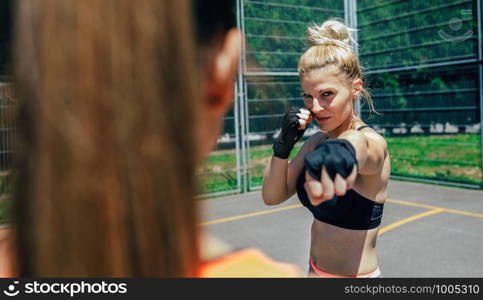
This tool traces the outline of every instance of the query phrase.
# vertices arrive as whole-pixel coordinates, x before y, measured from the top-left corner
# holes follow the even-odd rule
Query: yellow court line
[[[297,204],[295,205],[291,205],[278,208],[274,209],[267,210],[251,213],[237,216],[224,218],[206,222],[200,224],[200,226],[204,226],[214,224],[225,222],[242,219],[271,213],[276,212],[292,209],[302,207],[302,205],[301,204]]]
[[[483,218],[483,214],[472,213],[470,212],[463,211],[451,209],[444,209],[445,212],[457,214],[468,216],[476,217],[479,218]]]
[[[443,212],[446,210],[442,208],[438,208],[418,214],[401,220],[388,225],[383,227],[379,230],[378,235],[380,235],[395,228],[403,225],[408,223],[422,218],[431,215]]]
[[[430,205],[422,204],[418,203],[394,199],[388,198],[387,197],[386,202],[399,204],[409,206],[419,207],[423,208],[432,209],[441,208]]]
[[[435,210],[443,210],[437,212],[445,212],[462,215],[480,218],[483,218],[483,214],[480,214],[464,211],[452,209],[435,206],[418,203],[388,198],[386,202],[392,203],[409,206],[419,207],[429,209],[432,211]],[[296,204],[273,209],[256,212],[242,215],[213,220],[201,223],[200,226],[203,226],[215,224],[247,218],[255,216],[261,215],[302,207],[302,204]],[[379,234],[383,234],[380,232],[385,228],[383,227],[379,232]],[[426,212],[421,214],[428,213]],[[421,216],[424,217],[425,215]]]
[[[475,217],[479,218],[483,218],[483,214],[474,213],[470,212],[452,209],[441,207],[423,204],[401,200],[391,199],[387,198],[389,199],[386,199],[386,202],[393,203],[410,206],[425,208],[430,209],[442,209],[446,212],[456,214]]]

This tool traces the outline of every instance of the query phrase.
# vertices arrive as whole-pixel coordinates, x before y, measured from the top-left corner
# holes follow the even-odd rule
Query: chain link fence
[[[238,158],[240,170],[238,190],[247,191],[259,189],[262,183],[264,169],[272,154],[271,145],[278,132],[282,116],[290,106],[303,106],[296,66],[300,56],[306,48],[305,38],[307,26],[314,23],[320,24],[331,17],[343,18],[349,26],[357,28],[358,53],[366,75],[365,82],[371,92],[378,115],[370,115],[367,107],[358,105],[362,118],[388,140],[393,178],[418,180],[477,188],[483,187],[481,139],[482,92],[481,17],[481,0],[437,1],[424,2],[412,0],[375,1],[371,0],[319,1],[261,1],[239,0],[237,6],[239,25],[245,36],[236,101],[239,119],[240,147],[232,150],[233,156]],[[318,131],[315,126],[306,131],[305,138]]]
[[[8,220],[10,198],[12,189],[12,176],[11,174],[12,164],[14,129],[15,129],[14,122],[15,111],[16,106],[14,90],[13,86],[10,84],[0,82],[0,163],[0,225]]]
[[[296,66],[300,56],[306,48],[305,38],[307,26],[314,23],[319,24],[332,17],[344,19],[349,26],[357,28],[358,53],[366,75],[365,82],[372,94],[376,109],[382,115],[370,115],[367,107],[358,105],[358,109],[366,122],[384,135],[388,142],[391,161],[393,178],[407,178],[479,188],[483,187],[482,156],[483,74],[482,57],[482,0],[435,1],[397,0],[346,0],[342,1],[288,0],[270,1],[237,0],[237,23],[245,35],[239,74],[235,84],[233,107],[225,116],[217,146],[198,171],[200,190],[204,197],[257,190],[262,184],[263,172],[272,154],[271,145],[279,130],[281,118],[290,106],[303,106]],[[13,89],[10,84],[0,82],[0,223],[6,222],[11,182],[12,140],[14,128],[12,114],[15,103]],[[305,138],[316,132],[317,128],[312,124],[305,134]],[[6,75],[5,60],[0,65],[1,76]],[[6,53],[5,47],[0,44],[0,53]]]
[[[373,89],[373,97],[381,116],[369,117],[366,108],[361,111],[368,123],[380,129],[389,141],[393,177],[411,177],[476,187],[483,185],[481,146],[482,61],[481,50],[481,1],[470,0],[448,1],[374,1],[362,0],[357,2],[358,33],[361,62],[365,65],[369,87]]]

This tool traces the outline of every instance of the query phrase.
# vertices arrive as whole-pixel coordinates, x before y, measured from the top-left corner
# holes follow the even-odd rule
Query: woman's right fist
[[[285,115],[282,121],[282,126],[281,131],[273,146],[274,156],[278,157],[282,159],[287,159],[291,151],[296,143],[303,135],[308,125],[312,121],[312,117],[310,113],[307,109],[299,109],[295,107],[291,107]]]
[[[299,117],[299,121],[300,127],[299,125],[299,130],[303,130],[307,129],[307,127],[313,119],[313,118],[309,110],[302,108],[303,109],[299,109],[299,113],[297,113],[297,116]]]

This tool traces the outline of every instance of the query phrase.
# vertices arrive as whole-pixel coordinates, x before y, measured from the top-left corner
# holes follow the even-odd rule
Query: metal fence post
[[[477,27],[478,37],[478,49],[479,71],[479,86],[480,120],[480,143],[481,171],[483,174],[483,48],[483,44],[482,46],[483,40],[482,35],[483,33],[482,28],[483,16],[482,18],[483,11],[482,0],[477,0],[477,23],[478,29]],[[480,187],[483,187],[483,179],[480,183]]]
[[[355,29],[357,28],[357,4],[356,0],[344,0],[344,9],[345,21],[348,26]],[[355,42],[353,45],[353,48],[356,54],[356,56],[359,56],[358,45],[358,36],[357,31],[353,31],[353,38]],[[360,97],[358,97],[356,101],[356,111],[359,116],[361,116],[361,108]]]
[[[234,87],[234,95],[233,93],[234,102],[233,106],[234,110],[235,135],[235,145],[236,167],[236,174],[237,182],[236,189],[239,193],[241,190],[241,183],[240,162],[240,143],[239,136],[240,138],[239,117],[238,119],[239,111],[238,107],[239,97],[238,84],[235,84]]]
[[[237,26],[243,34],[241,45],[237,85],[238,94],[237,96],[238,104],[238,113],[235,118],[239,118],[239,128],[238,126],[239,137],[241,152],[237,150],[237,158],[241,163],[238,173],[240,173],[241,189],[242,194],[248,190],[247,176],[248,178],[247,160],[247,150],[246,121],[245,100],[246,96],[245,83],[246,80],[245,75],[245,35],[243,15],[243,0],[237,0]]]
[[[245,166],[246,170],[245,179],[247,183],[246,186],[246,192],[250,191],[251,175],[250,177],[251,168],[250,147],[250,142],[249,135],[250,131],[249,122],[249,114],[247,88],[247,83],[246,78],[243,83],[244,91],[243,104],[244,102],[244,112],[245,112],[244,116],[243,116],[245,120],[244,125],[245,123],[245,132],[244,132],[246,139],[245,137],[246,155],[246,164]]]
[[[236,156],[237,178],[237,188],[241,193],[242,189],[241,164],[242,160],[241,153],[241,134],[240,113],[239,104],[242,91],[240,88],[242,80],[242,55],[240,55],[238,67],[237,81],[235,87],[236,93],[234,96],[235,101],[234,106],[235,131],[236,147]],[[240,4],[240,0],[236,0],[236,6],[237,28],[241,28]]]

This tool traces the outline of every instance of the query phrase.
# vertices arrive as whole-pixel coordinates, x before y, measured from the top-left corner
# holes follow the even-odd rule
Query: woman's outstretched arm
[[[349,130],[340,135],[339,138],[348,140],[352,145],[356,151],[356,156],[358,167],[358,174],[366,175],[375,174],[381,171],[387,154],[387,144],[384,138],[376,132],[369,131],[363,132],[355,130]]]
[[[266,205],[275,205],[284,202],[294,194],[296,190],[296,182],[298,177],[301,173],[304,165],[304,156],[315,148],[315,146],[327,138],[325,133],[320,132],[307,139],[293,160],[289,162],[288,159],[281,159],[275,156],[272,157],[265,170],[262,189],[262,197]]]
[[[354,186],[357,175],[361,174],[365,175],[376,174],[382,170],[387,153],[387,145],[385,139],[377,133],[368,132],[364,133],[356,130],[349,130],[340,135],[337,139],[330,140],[319,147],[305,158],[309,164],[305,185],[308,197],[313,205],[317,205],[324,201],[331,199],[336,195],[340,196],[343,195]]]

